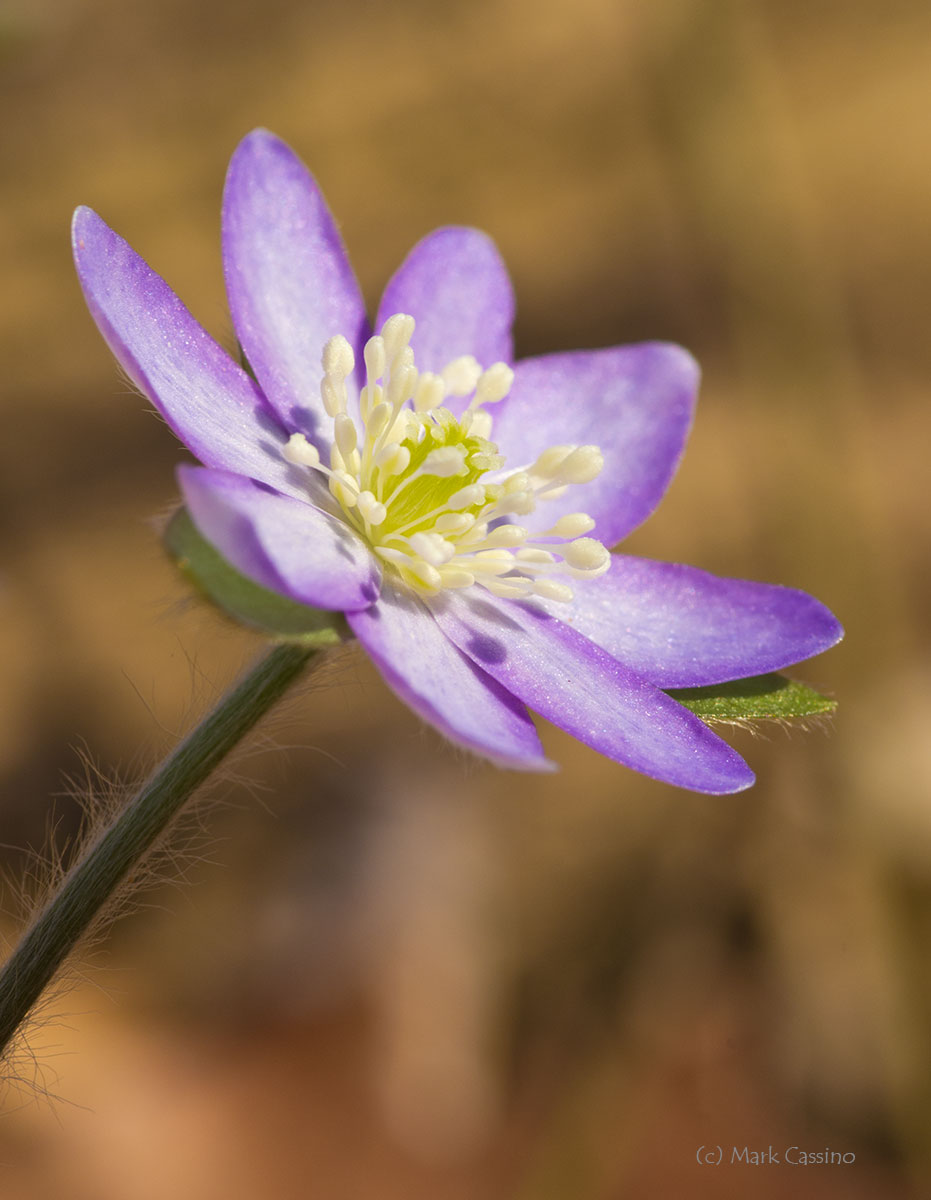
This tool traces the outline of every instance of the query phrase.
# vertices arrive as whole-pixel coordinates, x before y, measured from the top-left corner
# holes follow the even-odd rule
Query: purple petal
[[[541,715],[605,755],[664,782],[716,795],[741,790],[753,783],[753,774],[741,758],[697,717],[587,639],[538,608],[485,596],[464,595],[430,601],[439,626],[477,665]]]
[[[255,384],[194,319],[164,281],[92,210],[83,206],[75,211],[72,234],[75,262],[88,307],[112,352],[135,384],[146,394],[181,441],[206,465],[252,476],[289,493],[300,494],[292,468],[280,457],[286,435]]]
[[[585,511],[597,522],[592,535],[611,547],[651,514],[663,495],[677,467],[691,425],[699,377],[698,365],[685,350],[670,344],[646,343],[638,345],[544,356],[519,362],[510,396],[494,409],[493,437],[511,468],[531,464],[542,451],[555,444],[596,444],[602,449],[605,462],[603,472],[589,484],[571,486],[558,500],[541,502],[534,514],[520,522],[537,531],[548,527],[563,513]]]
[[[550,770],[537,735],[524,706],[456,649],[442,633],[420,599],[393,586],[386,579],[378,605],[348,615],[349,624],[392,689],[412,709],[452,741],[503,765],[529,770]]]
[[[266,130],[256,130],[244,139],[233,154],[228,171],[223,204],[223,254],[229,304],[240,343],[269,400],[289,430],[304,430],[320,447],[330,445],[331,425],[320,400],[322,346],[337,333],[349,339],[361,364],[361,346],[369,332],[363,300],[332,217],[310,172],[284,143]]]
[[[484,368],[498,361],[510,362],[513,355],[510,329],[514,318],[514,297],[507,270],[492,240],[479,230],[461,227],[445,227],[432,232],[414,247],[388,284],[380,305],[376,325],[379,330],[385,319],[398,312],[413,315],[417,324],[411,343],[418,369],[438,372],[452,360],[463,355],[473,355]]]
[[[574,601],[568,605],[543,604],[546,609],[651,682],[663,688],[709,685],[781,669],[821,652],[838,642],[844,632],[830,611],[807,593],[786,587],[719,577],[689,566],[614,555],[609,573],[593,581],[573,581]]]
[[[364,609],[378,597],[381,570],[365,543],[344,523],[308,503],[285,496],[240,475],[182,465],[177,474],[187,509],[199,530],[236,569],[263,586],[305,604],[329,610]]]

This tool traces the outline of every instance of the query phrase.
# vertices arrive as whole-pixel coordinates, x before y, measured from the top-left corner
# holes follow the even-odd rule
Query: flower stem
[[[284,694],[319,648],[282,643],[265,654],[161,764],[124,809],[90,841],[36,917],[0,973],[0,1054],[4,1053],[15,1034],[72,949],[80,941],[131,870],[137,866],[187,800],[268,709]]]

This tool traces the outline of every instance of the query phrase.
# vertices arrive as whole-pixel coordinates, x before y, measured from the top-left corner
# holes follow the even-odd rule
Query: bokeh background
[[[394,0],[158,0],[3,0],[0,4],[0,350],[3,420],[0,441],[0,842],[11,881],[35,871],[50,824],[65,856],[89,788],[103,802],[154,762],[259,649],[258,641],[193,602],[160,551],[151,519],[172,503],[179,447],[121,380],[83,305],[70,263],[67,222],[76,203],[94,205],[172,284],[214,335],[233,344],[222,288],[217,217],[225,164],[240,136],[260,123],[289,139],[322,181],[371,302],[413,241],[440,223],[473,223],[494,235],[514,274],[520,355],[659,337],[687,344],[706,369],[697,424],[683,466],[658,513],[626,543],[629,551],[810,589],[842,617],[847,641],[795,674],[840,699],[836,718],[811,730],[732,731],[760,781],[738,797],[700,797],[639,778],[546,727],[543,740],[563,770],[550,778],[499,772],[448,749],[397,702],[360,655],[348,650],[278,715],[217,785],[178,843],[166,876],[78,965],[68,989],[50,1002],[8,1087],[0,1130],[0,1192],[5,1200],[394,1200],[615,1200],[622,1197],[901,1197],[928,1194],[931,1111],[931,793],[928,534],[931,12],[925,0]],[[848,1167],[698,1167],[698,1146],[840,1151],[857,1155]],[[5,892],[3,934],[17,935],[16,886]]]

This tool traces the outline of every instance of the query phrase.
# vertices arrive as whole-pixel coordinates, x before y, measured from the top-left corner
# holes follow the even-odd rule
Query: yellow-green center
[[[506,397],[514,375],[507,365],[499,362],[484,370],[470,357],[457,358],[438,374],[417,372],[410,344],[414,321],[398,313],[365,346],[366,383],[360,392],[357,419],[349,415],[347,382],[355,366],[353,352],[344,337],[331,338],[324,349],[321,397],[334,425],[329,467],[322,466],[318,451],[300,434],[294,434],[284,450],[287,460],[323,473],[348,522],[369,544],[376,555],[405,585],[424,595],[478,585],[499,596],[571,600],[572,589],[552,575],[592,578],[608,568],[609,554],[599,542],[584,536],[595,524],[585,513],[568,513],[534,536],[514,520],[535,510],[538,501],[560,497],[569,485],[590,482],[602,469],[603,459],[597,446],[560,445],[549,448],[531,464],[509,472],[490,437],[493,419],[483,408]],[[450,396],[471,397],[464,411],[456,416],[443,402]]]

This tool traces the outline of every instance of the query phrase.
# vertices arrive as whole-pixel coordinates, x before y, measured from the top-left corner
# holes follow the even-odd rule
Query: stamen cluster
[[[608,569],[610,555],[601,543],[585,535],[595,524],[584,512],[563,515],[549,529],[534,535],[513,520],[534,511],[538,502],[561,496],[569,485],[589,482],[601,472],[604,458],[596,445],[556,445],[543,452],[534,463],[505,473],[504,460],[490,437],[493,417],[484,408],[505,399],[513,380],[512,369],[500,361],[483,370],[472,356],[457,357],[438,374],[417,371],[410,342],[415,326],[413,317],[396,313],[364,347],[366,382],[359,396],[357,420],[350,414],[347,380],[356,366],[352,348],[344,336],[334,336],[324,346],[321,397],[334,428],[329,467],[322,464],[318,450],[301,434],[293,434],[283,451],[287,461],[323,473],[348,522],[367,540],[376,555],[409,586],[423,595],[478,585],[498,596],[514,598],[536,596],[559,601],[572,600],[572,588],[552,575],[592,579]],[[449,396],[472,398],[458,418],[443,404]]]

